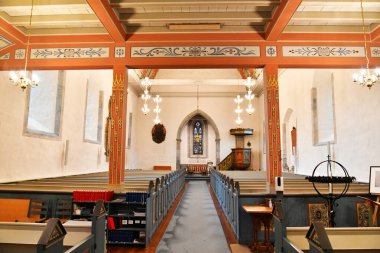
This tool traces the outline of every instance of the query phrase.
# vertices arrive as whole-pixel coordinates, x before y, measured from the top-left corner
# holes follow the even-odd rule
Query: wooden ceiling
[[[91,0],[34,0],[33,18],[30,31],[28,31],[32,0],[0,0],[0,17],[26,35],[79,35],[108,34],[109,30],[107,25],[96,9],[96,2],[101,2],[114,11],[118,20],[114,20],[122,25],[127,34],[188,33],[264,33],[273,26],[273,22],[284,22],[282,32],[287,33],[362,33],[362,25],[360,0],[290,0],[286,1],[274,0],[194,0],[190,1],[180,0],[99,0],[95,1]],[[363,0],[365,25],[366,31],[371,32],[380,27],[380,0]]]

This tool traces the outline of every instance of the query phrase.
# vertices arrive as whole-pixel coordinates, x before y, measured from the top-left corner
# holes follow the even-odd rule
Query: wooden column
[[[111,114],[110,133],[109,146],[110,150],[109,155],[109,189],[119,192],[124,181],[125,157],[126,135],[126,125],[127,103],[127,95],[128,81],[127,70],[124,65],[115,65],[113,69],[113,80],[111,102]]]
[[[282,174],[281,158],[280,129],[279,102],[278,70],[278,65],[267,65],[264,69],[264,81],[265,117],[266,139],[266,160],[267,180],[267,184],[271,190],[274,186],[274,180],[276,176],[281,176]]]

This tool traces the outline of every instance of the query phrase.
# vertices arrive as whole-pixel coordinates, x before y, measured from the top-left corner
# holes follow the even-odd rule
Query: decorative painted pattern
[[[260,46],[179,46],[177,47],[132,47],[131,54],[131,58],[140,57],[146,58],[161,57],[238,57],[260,57]]]
[[[277,55],[277,47],[275,46],[266,46],[266,51],[265,49],[266,55],[266,57],[276,57]]]
[[[3,36],[1,34],[0,36],[0,50],[2,50],[14,44],[14,43],[9,40]]]
[[[371,57],[380,57],[380,47],[370,47],[371,55]]]
[[[283,46],[282,49],[284,57],[365,57],[364,47],[356,47],[334,46]]]
[[[114,56],[116,58],[124,58],[126,55],[126,48],[124,47],[115,47]]]
[[[31,59],[48,59],[69,58],[108,58],[109,56],[109,48],[107,47],[101,47],[97,48],[49,48],[31,49]]]
[[[6,60],[10,59],[10,53],[7,53],[5,54],[1,56],[0,55],[0,60]]]
[[[25,59],[26,51],[25,49],[19,49],[15,50],[15,59]]]

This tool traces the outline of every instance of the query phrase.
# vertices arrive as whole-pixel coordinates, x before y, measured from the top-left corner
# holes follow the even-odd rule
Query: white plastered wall
[[[153,120],[155,115],[151,113],[144,115],[140,112],[137,117],[138,124],[139,128],[137,137],[139,141],[137,147],[137,152],[139,168],[150,169],[155,165],[168,165],[175,169],[176,165],[176,136],[181,122],[190,114],[196,110],[196,97],[163,97],[162,99],[160,116],[161,122],[166,127],[166,138],[164,142],[160,144],[154,143],[151,136],[151,130],[153,126]],[[235,137],[229,134],[229,130],[236,127],[249,128],[254,128],[254,136],[246,136],[245,143],[249,141],[252,143],[253,159],[252,168],[258,169],[260,165],[258,157],[261,150],[259,143],[259,137],[256,131],[261,132],[261,120],[257,111],[260,111],[258,99],[254,100],[254,106],[257,110],[252,116],[245,113],[242,114],[243,123],[239,126],[236,125],[235,121],[236,115],[234,111],[236,105],[233,101],[234,97],[199,97],[199,109],[207,114],[214,121],[218,128],[220,135],[220,158],[221,162],[231,151],[235,146]],[[186,163],[190,160],[187,158],[188,148],[187,126],[186,125],[181,134],[181,163]],[[209,137],[208,141],[209,149],[209,155],[207,159],[211,161],[215,164],[215,133],[209,124]],[[139,108],[142,107],[142,101],[139,100]],[[151,109],[153,104],[150,104]]]
[[[26,98],[26,92],[22,92],[21,88],[10,85],[8,78],[9,73],[5,71],[0,72],[0,182],[7,182],[11,181],[60,176],[93,172],[104,171],[108,171],[108,165],[103,154],[104,152],[104,135],[105,121],[108,111],[108,99],[111,93],[112,85],[112,70],[75,70],[71,71],[65,71],[65,79],[63,99],[62,135],[56,139],[32,137],[23,135],[23,129]],[[83,141],[83,135],[86,94],[86,85],[87,79],[100,89],[104,91],[102,141],[101,144],[88,143]],[[67,152],[67,162],[64,166],[63,159],[63,151],[66,140],[69,141]]]
[[[23,135],[23,129],[26,94],[20,88],[10,85],[8,71],[0,72],[0,182],[5,182],[88,173],[103,171],[108,171],[108,164],[104,156],[104,138],[105,120],[108,114],[108,100],[111,94],[112,84],[112,70],[72,70],[66,71],[63,100],[62,134],[59,139],[37,138]],[[164,97],[161,105],[162,111],[160,117],[167,130],[166,140],[161,144],[157,144],[152,141],[151,134],[154,115],[144,116],[140,110],[142,102],[131,88],[128,94],[127,122],[131,111],[133,113],[132,136],[131,147],[126,150],[126,169],[152,169],[152,165],[170,165],[174,170],[176,163],[176,135],[180,124],[185,117],[196,109],[196,97]],[[234,123],[236,116],[234,112],[236,105],[233,101],[233,97],[200,97],[199,102],[199,108],[210,116],[218,127],[220,135],[220,159],[222,160],[231,152],[231,148],[235,147],[235,137],[229,134],[229,129],[238,127],[254,129],[254,136],[246,136],[245,143],[252,142],[253,159],[252,168],[257,169],[261,167],[260,160],[262,149],[262,123],[261,112],[262,110],[262,96],[254,100],[255,113],[250,116],[246,113],[242,114],[243,123],[239,126]],[[103,123],[101,144],[88,143],[83,141],[83,134],[86,94],[86,85],[87,79],[104,91],[103,112]],[[209,159],[215,163],[215,133],[209,128]],[[69,143],[66,166],[62,164],[64,144],[68,139]],[[187,154],[187,138],[183,138],[181,152]]]
[[[380,107],[380,87],[375,86],[370,90],[364,87],[360,87],[352,83],[352,75],[355,70],[341,69],[328,70],[333,73],[334,87],[334,98],[336,129],[336,144],[331,145],[331,152],[334,159],[344,165],[350,175],[356,177],[358,181],[368,182],[369,176],[369,168],[373,165],[380,165],[380,132],[377,126],[380,121],[380,114],[377,109]],[[297,173],[301,174],[310,175],[317,164],[322,161],[327,159],[327,146],[313,146],[312,126],[311,91],[315,70],[311,69],[288,69],[283,71],[279,78],[280,118],[283,121],[285,113],[288,108],[292,108],[297,125],[298,168]]]

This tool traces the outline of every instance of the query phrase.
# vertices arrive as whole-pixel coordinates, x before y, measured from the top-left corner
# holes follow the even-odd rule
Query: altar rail
[[[251,218],[242,208],[243,205],[259,205],[264,203],[269,199],[274,199],[277,195],[267,192],[265,172],[241,171],[218,171],[212,168],[210,171],[210,184],[223,211],[236,237],[241,244],[248,244],[252,238],[252,229]],[[318,197],[310,182],[305,181],[304,177],[299,175],[291,175],[285,174],[284,179],[284,200],[287,204],[287,219],[289,226],[299,227],[308,225],[308,209],[310,203],[320,203],[324,200]],[[338,214],[335,220],[338,226],[352,227],[357,226],[356,219],[352,219],[356,214],[356,203],[362,201],[356,197],[357,195],[368,196],[368,184],[355,183],[351,185],[345,198],[338,200],[339,206],[337,210]],[[326,192],[328,188],[323,188],[322,192]],[[334,191],[340,188],[334,186]]]

